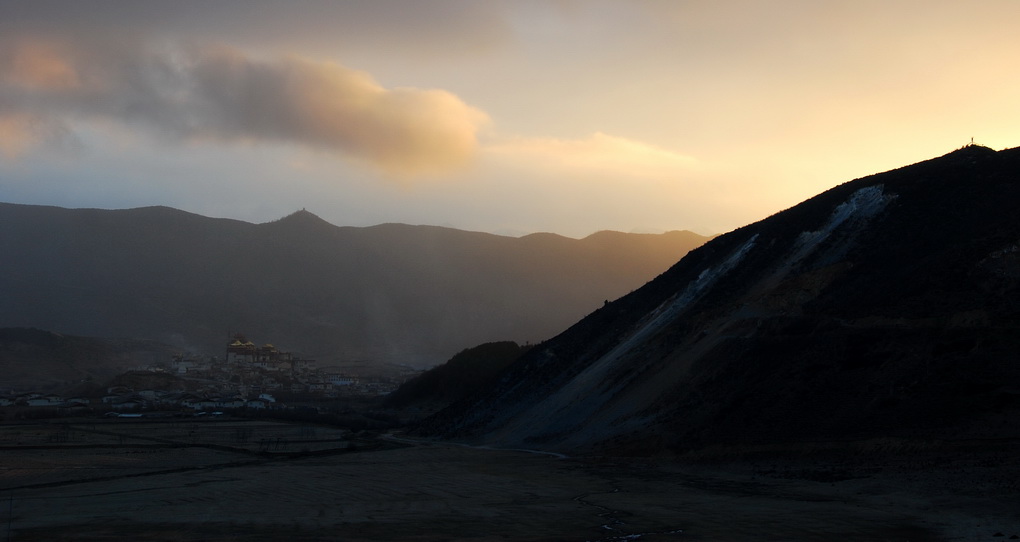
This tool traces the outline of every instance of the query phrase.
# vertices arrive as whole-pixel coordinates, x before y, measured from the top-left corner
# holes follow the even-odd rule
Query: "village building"
[[[242,334],[235,334],[227,347],[226,354],[226,366],[244,369],[260,369],[266,371],[281,371],[292,372],[297,368],[305,369],[310,366],[310,360],[296,360],[292,353],[280,351],[273,344],[268,343],[260,347],[256,345]]]
[[[47,395],[37,394],[31,394],[19,401],[27,406],[57,406],[63,403],[64,399],[60,396],[51,394]]]
[[[354,386],[359,381],[355,377],[341,373],[330,373],[326,375],[326,380],[335,387],[346,386]]]
[[[141,409],[148,406],[145,401],[137,397],[131,398],[122,398],[122,400],[111,403],[108,406],[109,408],[117,411],[134,410]]]
[[[188,372],[206,370],[209,368],[208,364],[200,360],[188,358],[182,355],[176,355],[172,360],[170,366],[170,372],[178,374],[187,374]]]
[[[241,366],[254,364],[256,356],[256,347],[254,343],[246,338],[243,334],[234,334],[233,341],[228,344],[226,354],[226,361],[228,366]]]

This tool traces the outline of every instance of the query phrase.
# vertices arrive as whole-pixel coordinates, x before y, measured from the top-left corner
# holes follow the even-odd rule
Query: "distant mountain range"
[[[80,388],[83,383],[92,383],[96,386],[102,386],[109,379],[129,368],[142,367],[168,362],[177,351],[171,346],[153,341],[130,339],[106,339],[75,336],[28,328],[0,328],[0,396],[15,388],[23,389],[47,390],[57,386],[66,389]]]
[[[349,360],[433,366],[468,346],[496,340],[543,341],[601,305],[647,282],[708,238],[687,231],[656,235],[600,232],[579,240],[547,233],[516,238],[437,227],[388,224],[363,228],[335,226],[304,210],[264,225],[205,217],[165,207],[118,210],[73,209],[0,203],[0,292],[0,327],[35,328],[79,336],[136,338],[159,341],[196,354],[222,354],[229,333],[245,333],[250,339],[329,364]]]
[[[492,445],[590,452],[656,454],[724,447],[896,437],[924,439],[1020,439],[1020,257],[1020,149],[998,151],[971,145],[939,158],[845,183],[786,211],[714,239],[641,288],[597,310],[556,337],[536,346],[476,393],[421,423],[420,432]]]

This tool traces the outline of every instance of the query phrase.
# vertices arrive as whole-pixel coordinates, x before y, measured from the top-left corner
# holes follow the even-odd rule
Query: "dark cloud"
[[[137,34],[182,40],[221,41],[248,47],[266,46],[319,51],[331,49],[341,54],[348,48],[382,48],[400,51],[404,54],[463,53],[492,47],[509,38],[511,32],[502,3],[467,0],[347,0],[340,2],[329,0],[218,0],[212,2],[205,0],[94,0],[33,0],[29,2],[5,2],[0,8],[0,35],[26,33],[86,37],[100,35]]]

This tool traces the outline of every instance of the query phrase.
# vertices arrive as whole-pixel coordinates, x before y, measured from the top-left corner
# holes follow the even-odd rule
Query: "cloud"
[[[383,87],[368,74],[330,62],[316,61],[296,56],[259,60],[229,47],[152,47],[131,40],[81,43],[31,40],[9,40],[0,44],[0,115],[4,145],[9,154],[38,139],[31,136],[27,121],[80,123],[98,121],[140,126],[163,136],[194,141],[289,143],[339,153],[401,177],[441,172],[457,168],[470,160],[477,147],[477,130],[488,121],[486,115],[445,90]]]
[[[33,127],[33,119],[30,115],[7,114],[9,115],[0,115],[0,154],[10,158],[18,157],[37,142],[38,138]]]
[[[57,43],[44,40],[22,40],[9,44],[0,51],[0,64],[4,69],[4,79],[11,84],[30,89],[40,89],[73,88],[79,84],[75,70],[68,62],[65,53]]]
[[[27,98],[38,92],[45,92],[74,87],[79,84],[75,73],[54,43],[38,40],[26,40],[18,42],[0,42],[0,155],[9,158],[17,158],[39,143],[55,137],[63,125],[56,119],[50,119],[33,111],[32,107],[19,107],[18,94]]]
[[[484,152],[497,160],[550,170],[568,171],[572,174],[595,174],[625,178],[637,177],[662,179],[676,176],[697,166],[697,160],[692,157],[649,144],[600,132],[596,132],[582,139],[530,138],[514,138],[486,145]]]
[[[330,56],[340,50],[347,54],[354,50],[382,50],[420,58],[430,56],[473,55],[499,47],[512,39],[505,2],[450,0],[409,1],[347,0],[340,2],[333,0],[225,0],[176,0],[169,2],[154,0],[34,0],[26,2],[0,2],[0,36],[22,33],[88,36],[120,35],[133,33],[161,39],[169,37],[186,41],[206,42],[212,40],[240,45],[244,48],[265,48],[310,51]]]

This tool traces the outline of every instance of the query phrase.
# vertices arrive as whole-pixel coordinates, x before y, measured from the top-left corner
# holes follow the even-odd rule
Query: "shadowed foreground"
[[[266,451],[248,443],[178,442],[154,435],[169,432],[159,424],[101,424],[81,426],[4,426],[0,454],[0,494],[4,519],[11,522],[11,540],[117,540],[122,539],[247,541],[278,540],[620,540],[642,534],[640,540],[1002,540],[1020,532],[1015,452],[1003,446],[999,453],[975,455],[964,449],[931,452],[887,442],[881,466],[872,455],[802,451],[796,461],[754,458],[745,450],[740,460],[701,460],[695,465],[661,461],[585,461],[517,451],[482,450],[452,445],[416,445],[398,448],[397,443],[363,440],[355,447],[305,446],[304,451]],[[226,436],[237,435],[240,423],[195,425],[190,430],[208,441],[214,427]],[[286,431],[288,426],[252,423],[250,433]],[[327,428],[314,429],[321,442],[337,441]],[[292,426],[307,437],[310,429]]]

